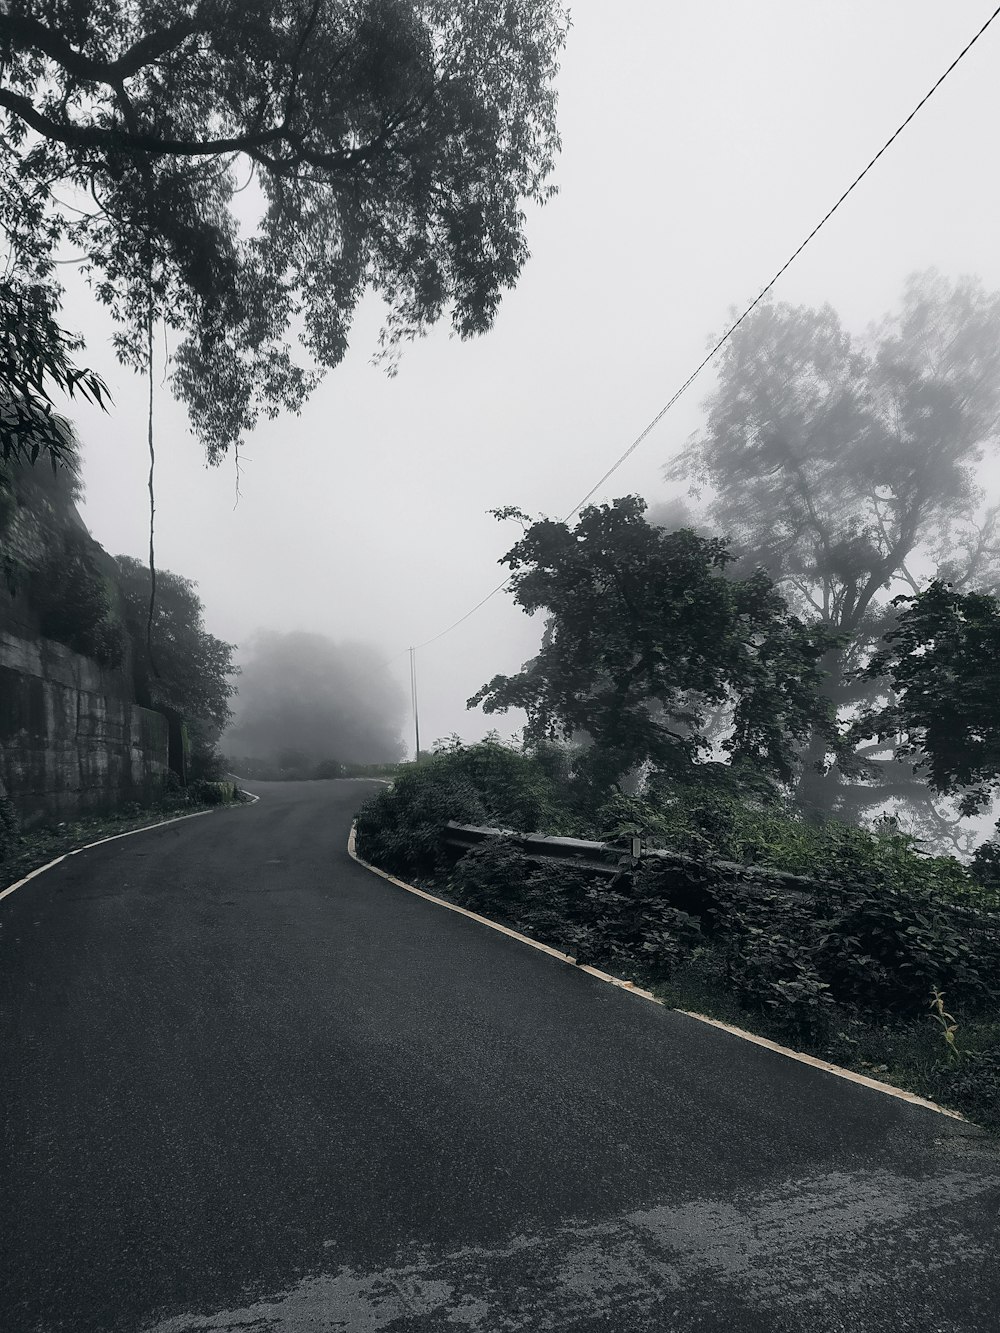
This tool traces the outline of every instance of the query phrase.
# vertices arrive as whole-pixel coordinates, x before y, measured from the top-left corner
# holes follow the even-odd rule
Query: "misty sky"
[[[505,572],[495,563],[519,533],[484,512],[504,503],[562,518],[693,370],[733,305],[745,306],[992,12],[990,0],[672,0],[578,0],[559,82],[563,152],[557,168],[558,198],[528,217],[532,258],[489,336],[463,344],[441,328],[405,353],[395,380],[371,364],[383,312],[374,300],[362,309],[347,357],[299,416],[264,422],[246,448],[238,507],[233,462],[209,470],[168,389],[158,389],[158,564],[197,581],[211,632],[238,643],[258,629],[305,630],[377,643],[408,690],[407,646],[435,635],[494,587]],[[950,277],[972,272],[1000,290],[999,195],[992,133],[1000,97],[1000,24],[991,29],[780,283],[777,299],[834,306],[856,333],[896,305],[907,273],[934,264]],[[115,364],[108,342],[111,327],[66,266],[67,322],[88,338],[86,362],[105,374],[117,401],[110,417],[82,407],[73,412],[84,444],[85,520],[106,549],[142,557],[147,551],[145,386]],[[540,629],[500,594],[456,631],[419,653],[421,742],[456,731],[471,740],[492,720],[465,710],[464,699],[496,672],[514,670],[533,652]],[[654,502],[670,494],[659,471],[701,421],[699,405],[713,382],[707,372],[597,498],[638,491]]]

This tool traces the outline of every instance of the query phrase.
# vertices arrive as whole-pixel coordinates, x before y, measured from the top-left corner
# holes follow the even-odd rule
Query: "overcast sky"
[[[463,344],[442,328],[406,352],[395,380],[371,364],[383,312],[371,301],[357,321],[349,354],[300,415],[262,424],[246,448],[238,506],[232,461],[208,470],[167,387],[157,391],[157,564],[198,581],[210,631],[241,644],[258,628],[311,630],[379,644],[403,683],[408,680],[407,645],[429,638],[457,619],[504,577],[497,562],[519,531],[486,515],[503,503],[561,517],[585,494],[697,364],[731,308],[750,301],[993,10],[984,0],[578,0],[559,79],[562,155],[557,168],[558,198],[528,217],[531,260],[488,336]],[[907,273],[933,264],[950,276],[971,273],[1000,290],[1000,199],[994,138],[1000,94],[1000,27],[990,30],[779,284],[779,300],[832,305],[857,333],[897,303]],[[105,375],[117,400],[110,416],[79,408],[75,416],[84,444],[85,520],[108,551],[143,556],[147,551],[145,386],[114,363],[106,320],[80,289],[70,291],[67,320],[88,338],[87,361]],[[422,742],[453,732],[477,738],[492,721],[463,707],[466,697],[496,672],[514,670],[533,652],[540,630],[500,594],[456,631],[419,653]],[[660,470],[699,424],[708,371],[596,498],[639,491],[654,502],[669,495]]]

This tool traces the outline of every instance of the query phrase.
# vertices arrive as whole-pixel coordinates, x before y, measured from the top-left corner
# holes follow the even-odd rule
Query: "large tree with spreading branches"
[[[705,724],[723,702],[731,706],[731,730],[722,744],[731,761],[757,774],[788,781],[796,742],[828,723],[830,711],[818,688],[827,632],[803,625],[761,570],[742,580],[725,576],[732,557],[724,540],[703,537],[686,528],[669,534],[644,519],[645,502],[630,496],[583,509],[575,526],[545,518],[531,523],[519,510],[498,510],[498,517],[520,519],[525,534],[502,559],[512,572],[510,583],[514,599],[529,615],[542,610],[548,618],[540,652],[514,676],[496,676],[468,701],[490,713],[519,708],[527,712],[526,740],[530,743],[585,737],[593,744],[580,761],[594,787],[602,792],[646,765],[667,776],[682,777],[713,747]]]
[[[446,315],[463,338],[485,331],[527,259],[524,205],[546,200],[557,142],[553,80],[569,19],[557,0],[162,0],[6,0],[0,6],[0,224],[9,253],[6,301],[41,311],[38,336],[0,381],[0,395],[33,397],[69,383],[92,394],[101,387],[68,357],[73,344],[58,337],[57,257],[77,253],[94,292],[117,321],[116,351],[125,363],[142,368],[151,357],[151,324],[161,319],[178,333],[173,382],[211,459],[218,460],[263,413],[298,408],[320,375],[341,361],[360,296],[373,289],[389,308],[383,338],[386,354]],[[4,429],[7,449],[22,448],[17,433]],[[29,451],[40,437],[23,428]],[[255,188],[236,201],[252,175]]]
[[[862,338],[851,337],[834,310],[767,304],[746,321],[725,347],[704,425],[667,474],[690,481],[701,496],[703,521],[732,539],[737,573],[763,567],[802,616],[839,636],[824,659],[824,690],[836,704],[843,726],[839,747],[819,728],[803,749],[796,782],[803,808],[854,820],[887,803],[903,802],[921,830],[939,838],[955,832],[951,818],[929,800],[931,793],[911,757],[850,723],[893,693],[892,679],[861,672],[898,619],[892,593],[919,592],[933,573],[965,588],[992,589],[1000,578],[998,507],[989,507],[978,482],[978,467],[1000,438],[1000,293],[987,292],[973,279],[950,282],[933,271],[911,277],[899,310]]]

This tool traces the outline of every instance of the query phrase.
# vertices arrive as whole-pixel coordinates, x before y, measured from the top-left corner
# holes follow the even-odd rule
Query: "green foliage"
[[[868,713],[858,728],[876,728],[880,737],[903,737],[895,749],[898,756],[919,754],[917,768],[925,770],[934,789],[945,794],[961,793],[960,809],[969,815],[986,805],[1000,785],[1000,603],[995,596],[974,592],[962,593],[937,579],[918,595],[896,598],[893,605],[905,605],[895,628],[884,636],[887,647],[875,656],[865,675],[887,675],[897,698],[891,706]]]
[[[932,991],[931,1010],[931,1019],[938,1027],[945,1045],[946,1057],[950,1063],[959,1062],[961,1055],[956,1040],[958,1025],[953,1015],[944,1008],[944,995],[935,987]]]
[[[2,866],[16,842],[20,827],[16,810],[11,801],[4,795],[0,793],[0,866]]]
[[[210,780],[203,778],[188,783],[187,794],[190,801],[196,804],[211,806],[218,806],[236,803],[240,801],[237,785],[229,781]]]
[[[986,291],[973,278],[951,283],[933,271],[910,277],[899,310],[861,341],[846,333],[835,311],[766,303],[743,323],[722,354],[717,387],[707,401],[705,427],[667,474],[711,491],[707,515],[715,530],[727,534],[740,558],[737,573],[764,567],[805,620],[828,625],[844,637],[824,661],[825,689],[847,730],[836,748],[820,734],[802,752],[797,791],[803,807],[854,821],[892,797],[927,809],[928,787],[890,744],[871,744],[872,731],[848,726],[857,708],[885,701],[886,679],[858,674],[896,618],[884,590],[919,557],[963,581],[994,583],[1000,575],[995,536],[997,510],[979,522],[976,470],[985,445],[996,446],[1000,411],[1000,293]]]
[[[142,363],[148,307],[181,333],[174,384],[214,461],[265,413],[298,409],[321,373],[343,360],[355,311],[365,291],[372,288],[389,307],[387,351],[447,315],[461,337],[485,331],[527,259],[524,203],[544,202],[557,149],[554,80],[568,19],[557,0],[495,5],[407,0],[242,0],[239,6],[171,1],[143,5],[116,0],[94,5],[41,0],[0,8],[0,137],[0,221],[17,271],[59,305],[52,260],[62,244],[84,253],[92,288],[119,326],[114,344],[123,362]],[[262,196],[261,214],[241,229],[234,200],[253,173]],[[289,347],[290,330],[298,330],[302,356]]]
[[[9,277],[0,282],[0,462],[36,462],[42,454],[53,464],[76,460],[72,432],[65,420],[53,411],[53,392],[82,397],[104,407],[109,395],[106,385],[96,373],[75,366],[70,355],[81,348],[83,340],[71,337],[56,324],[56,291],[36,281],[30,282]]]
[[[969,931],[969,919],[943,907],[933,895],[913,889],[903,890],[889,886],[881,876],[857,876],[849,886],[838,885],[817,894],[816,917],[823,930],[816,954],[817,965],[838,1001],[872,1011],[918,1013],[935,987],[956,994],[966,1006],[976,1007],[996,996],[1000,975],[1000,918],[983,913],[973,921],[981,928],[975,936]]]
[[[29,587],[31,600],[38,612],[42,634],[108,667],[119,667],[124,660],[126,640],[124,627],[115,614],[112,589],[98,568],[92,553],[93,544],[83,531],[69,527],[54,537],[42,561],[30,572]]]
[[[737,895],[729,895],[724,907],[714,909],[714,932],[720,943],[727,985],[747,1007],[770,1010],[785,1028],[814,1040],[825,1032],[833,999],[830,985],[816,966],[819,927],[810,911],[776,892],[746,900]]]
[[[975,849],[968,871],[970,879],[979,887],[981,900],[1000,909],[1000,843],[994,838],[985,842]]]
[[[363,805],[357,816],[356,827],[358,851],[365,859],[386,870],[400,874],[410,871],[431,872],[444,864],[441,832],[449,820],[474,824],[487,824],[487,812],[477,791],[463,776],[449,772],[443,761],[433,759],[428,763],[404,768],[390,787],[378,792]]]
[[[214,726],[192,721],[188,725],[190,744],[187,773],[190,782],[195,783],[201,781],[212,783],[222,782],[227,778],[230,768],[228,761],[217,749],[218,731]]]
[[[724,541],[702,537],[690,530],[667,533],[644,520],[645,502],[629,496],[607,505],[585,507],[575,528],[546,519],[531,524],[502,561],[511,568],[513,596],[529,615],[544,609],[550,616],[539,654],[515,676],[497,676],[468,701],[490,713],[523,707],[529,717],[525,737],[531,743],[587,735],[594,744],[579,755],[577,768],[588,771],[595,791],[605,793],[625,775],[648,763],[667,773],[683,772],[709,743],[705,730],[710,707],[732,705],[732,735],[723,743],[732,756],[784,779],[789,776],[793,742],[821,725],[829,710],[817,693],[820,659],[829,645],[825,632],[809,630],[793,615],[762,571],[741,580],[724,577],[732,558]]]
[[[977,1123],[996,1132],[1000,1132],[1000,1039],[995,1044],[982,1050],[965,1051],[960,1060],[950,1060],[934,1069],[929,1078],[929,1093],[945,1104],[960,1110]]]
[[[979,1010],[996,998],[1000,987],[1000,912],[953,858],[923,856],[891,820],[869,831],[829,821],[817,826],[793,817],[772,785],[719,765],[704,765],[695,779],[653,783],[645,797],[614,796],[601,808],[595,833],[621,841],[636,834],[666,849],[636,865],[627,857],[613,878],[531,857],[512,838],[494,838],[463,855],[451,873],[450,889],[464,905],[515,925],[587,961],[668,976],[702,947],[711,947],[723,984],[739,1002],[800,1039],[819,1040],[834,1005],[861,1013],[906,1016],[923,1013],[932,988],[946,992],[967,1009]],[[510,817],[527,812],[559,817],[562,791],[537,760],[492,741],[468,748],[456,743],[401,774],[392,790],[373,799],[359,817],[359,843],[368,859],[395,872],[445,873],[439,832],[447,821],[539,828],[537,821]]]
[[[449,887],[461,904],[484,915],[496,915],[508,920],[521,920],[530,909],[537,892],[538,871],[513,838],[497,836],[471,849],[460,858],[450,876]],[[554,903],[561,898],[559,890],[561,885],[554,881],[548,885],[547,896]]]
[[[203,605],[192,581],[165,570],[157,570],[156,597],[151,636],[152,658],[146,643],[151,581],[149,567],[132,557],[118,555],[119,584],[123,600],[125,620],[133,650],[133,667],[137,697],[146,706],[178,714],[192,724],[200,723],[203,730],[215,728],[215,738],[203,737],[208,750],[231,716],[229,702],[236,689],[233,678],[239,673],[231,658],[236,646],[219,640],[205,629]]]
[[[468,783],[479,794],[491,824],[519,831],[566,832],[569,818],[565,803],[565,795],[537,758],[511,745],[502,743],[495,732],[476,744],[465,746],[457,736],[438,742],[433,757],[438,769]]]
[[[700,926],[692,916],[669,905],[658,895],[648,893],[646,883],[627,874],[598,882],[588,871],[528,856],[513,839],[502,836],[490,839],[464,854],[453,869],[447,886],[459,903],[486,916],[495,917],[572,954],[580,962],[606,964],[642,960],[644,967],[661,977],[700,940]]]

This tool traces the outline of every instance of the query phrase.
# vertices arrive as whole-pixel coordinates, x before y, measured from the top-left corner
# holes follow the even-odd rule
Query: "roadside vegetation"
[[[157,802],[145,805],[131,803],[111,812],[79,816],[67,821],[22,828],[9,799],[0,799],[0,890],[61,855],[91,843],[171,819],[218,807],[242,804],[248,799],[240,792],[238,784],[231,781],[211,781],[202,779],[191,783],[183,789],[171,783]]]
[[[861,827],[830,819],[807,821],[773,783],[741,781],[725,763],[695,765],[682,777],[648,779],[642,796],[613,790],[595,804],[591,767],[571,745],[513,746],[494,737],[468,747],[453,738],[420,764],[403,765],[392,786],[375,794],[357,815],[358,851],[372,863],[591,964],[648,987],[667,1004],[717,1018],[938,1101],[1000,1132],[1000,910],[993,841],[966,865],[950,854],[925,854],[892,817]],[[442,837],[447,821],[578,837],[614,843],[608,873],[528,854],[513,836],[496,836],[460,855]],[[631,860],[631,836],[659,855]]]
[[[452,742],[370,800],[358,816],[358,848],[366,859],[616,974],[646,983],[669,1004],[715,1016],[929,1096],[1000,1131],[1000,841],[982,837],[981,818],[1000,792],[1000,504],[979,485],[1000,438],[1000,294],[929,271],[912,276],[897,310],[855,339],[832,310],[762,303],[724,346],[701,428],[665,473],[690,488],[649,514],[637,495],[582,508],[572,525],[505,507],[495,517],[520,524],[521,534],[503,558],[514,603],[545,621],[538,653],[517,672],[488,680],[468,702],[490,714],[518,710],[526,719],[520,749]],[[515,836],[494,836],[459,857],[441,839],[447,820],[525,832],[571,835],[615,844],[608,874],[532,855]],[[634,837],[653,855],[631,860]]]

